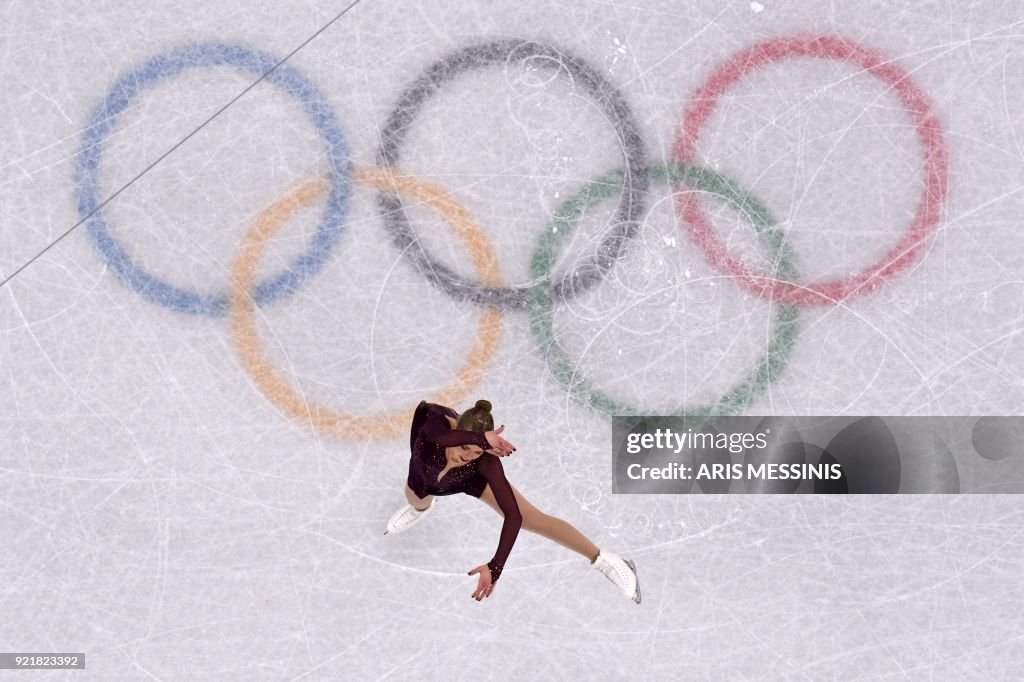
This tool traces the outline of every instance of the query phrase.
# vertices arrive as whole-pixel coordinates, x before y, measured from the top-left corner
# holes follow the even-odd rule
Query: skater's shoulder
[[[503,473],[503,465],[501,461],[501,457],[485,451],[477,460],[477,470],[486,475],[491,474]]]
[[[430,414],[437,414],[445,416],[450,416],[454,418],[458,418],[458,413],[451,408],[443,405],[421,401],[417,408],[417,412],[424,411]]]

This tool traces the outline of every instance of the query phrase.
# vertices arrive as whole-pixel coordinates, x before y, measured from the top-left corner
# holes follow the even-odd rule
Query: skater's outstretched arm
[[[422,431],[426,440],[444,448],[468,444],[476,445],[485,450],[500,456],[507,456],[515,450],[514,446],[499,435],[504,431],[504,425],[495,430],[484,432],[456,429],[451,428],[445,415],[434,413],[427,417],[423,423]]]
[[[490,562],[471,571],[470,575],[476,574],[480,576],[477,590],[473,595],[478,601],[484,597],[489,596],[500,575],[517,537],[522,524],[522,516],[512,488],[504,474],[503,467],[499,458],[491,455],[482,455],[478,470],[485,478],[504,517],[498,548]]]
[[[424,421],[422,431],[426,440],[444,448],[467,444],[476,445],[486,450],[490,447],[485,433],[451,428],[445,416],[437,413],[432,413]]]

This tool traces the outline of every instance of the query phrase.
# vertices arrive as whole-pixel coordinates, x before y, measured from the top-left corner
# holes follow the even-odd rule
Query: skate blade
[[[633,572],[637,582],[636,583],[635,593],[632,599],[636,604],[641,604],[641,594],[638,575],[633,561],[624,558],[624,561],[630,568]]]

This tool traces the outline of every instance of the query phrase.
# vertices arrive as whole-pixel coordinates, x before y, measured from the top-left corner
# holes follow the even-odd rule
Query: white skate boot
[[[592,565],[603,574],[621,590],[624,596],[631,599],[638,605],[641,601],[641,595],[634,563],[630,560],[625,560],[614,554],[601,549],[597,558]]]
[[[406,505],[397,511],[387,523],[387,529],[384,534],[395,534],[403,532],[420,522],[434,508],[436,501],[435,497],[426,509],[419,511],[410,505]]]

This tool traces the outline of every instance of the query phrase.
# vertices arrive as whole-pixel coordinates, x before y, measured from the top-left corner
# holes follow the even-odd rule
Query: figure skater
[[[504,517],[497,551],[490,561],[471,570],[468,575],[478,575],[478,585],[472,596],[478,601],[491,595],[521,527],[550,539],[588,558],[592,565],[616,585],[624,595],[639,604],[641,599],[634,563],[598,547],[566,521],[543,513],[530,504],[506,479],[500,459],[516,451],[515,447],[501,436],[505,425],[495,430],[490,401],[478,400],[474,407],[459,415],[451,408],[421,401],[414,414],[410,436],[411,456],[405,494],[409,504],[398,511],[388,523],[386,534],[403,532],[422,520],[434,506],[434,497],[462,493],[481,499]]]

